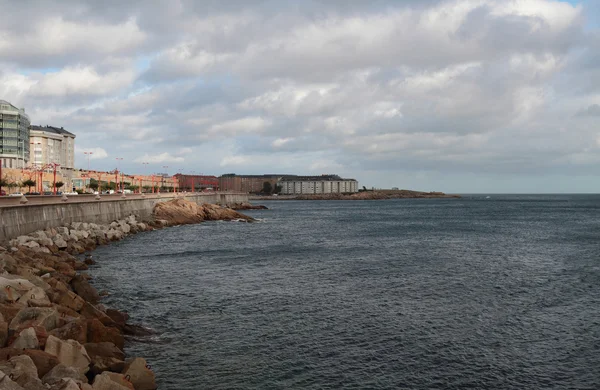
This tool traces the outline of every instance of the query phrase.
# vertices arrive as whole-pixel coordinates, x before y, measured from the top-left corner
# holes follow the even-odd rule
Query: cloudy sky
[[[129,172],[237,173],[242,174],[283,173],[306,174],[336,173],[359,180],[360,185],[460,192],[600,192],[600,0],[402,0],[388,1],[334,0],[94,1],[0,0],[0,97],[26,109],[34,124],[62,126],[77,135],[76,165],[87,167],[84,151],[92,151],[91,169],[114,169],[121,157],[120,167]]]

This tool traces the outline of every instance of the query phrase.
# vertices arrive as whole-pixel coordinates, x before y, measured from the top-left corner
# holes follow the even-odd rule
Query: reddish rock
[[[97,319],[88,320],[88,333],[87,337],[89,342],[91,343],[110,342],[117,346],[121,351],[124,347],[124,337],[119,330],[115,327],[108,327],[104,325]]]
[[[126,323],[129,318],[129,316],[127,313],[118,311],[119,310],[111,309],[107,309],[106,311],[106,315],[110,317],[116,324],[119,328],[119,329],[123,329],[125,327]]]
[[[4,319],[0,313],[0,348],[2,348],[7,344],[8,336],[8,324]]]
[[[80,312],[85,318],[90,319],[98,319],[103,325],[108,326],[113,326],[111,327],[117,326],[115,322],[108,316],[103,312],[97,308],[93,305],[87,302],[85,302],[84,306]]]
[[[122,372],[125,366],[124,357],[124,353],[116,346],[112,343],[108,342],[103,342],[99,343],[86,343],[84,346],[91,360],[91,364],[90,375],[97,375],[105,371]]]
[[[16,315],[22,308],[22,306],[7,304],[0,304],[0,313],[4,319],[9,324]]]
[[[72,266],[77,271],[87,270],[88,268],[88,267],[85,263],[80,261],[76,261]]]
[[[6,361],[15,356],[26,355],[30,357],[33,361],[38,371],[38,375],[41,377],[43,376],[55,366],[59,363],[58,358],[43,351],[35,349],[31,349],[19,350],[11,348],[0,348],[0,361]]]
[[[36,325],[38,326],[28,326],[26,325],[21,328],[15,329],[12,335],[8,340],[7,344],[12,346],[11,344],[19,337],[22,332],[28,329],[33,329],[33,333],[34,332],[39,344],[39,347],[43,348],[48,337],[48,333],[46,329],[42,326]],[[32,348],[31,346],[26,348]]]
[[[53,304],[53,308],[58,311],[59,317],[59,327],[63,326],[64,325],[69,322],[71,322],[77,319],[83,318],[83,316],[77,312],[71,309],[57,304]]]
[[[100,301],[100,297],[96,289],[88,283],[88,282],[83,276],[77,276],[71,281],[71,285],[76,293],[86,301],[95,304]]]
[[[57,263],[55,267],[58,272],[64,275],[73,278],[76,274],[76,273],[72,266],[65,262],[61,262],[63,263]]]
[[[71,291],[67,290],[68,291],[62,291],[55,295],[53,301],[58,304],[62,306],[66,307],[75,311],[81,310],[85,303],[84,299],[75,293]]]

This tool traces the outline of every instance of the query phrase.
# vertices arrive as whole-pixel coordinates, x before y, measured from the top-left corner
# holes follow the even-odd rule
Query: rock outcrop
[[[199,223],[205,221],[214,221],[219,220],[251,222],[255,220],[230,208],[209,204],[197,205],[196,203],[183,199],[175,199],[170,201],[155,204],[153,212],[155,217],[158,221],[162,221],[163,226]]]
[[[234,210],[253,210],[268,209],[266,206],[262,205],[253,205],[249,203],[245,202],[241,202],[243,203],[237,203],[229,204],[228,207]]]

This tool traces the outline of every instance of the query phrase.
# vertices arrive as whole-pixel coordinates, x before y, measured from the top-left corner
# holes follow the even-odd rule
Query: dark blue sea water
[[[149,342],[130,342],[126,353],[148,358],[163,389],[600,389],[600,195],[481,196],[444,200],[428,199],[376,201],[294,201],[264,202],[271,209],[247,212],[263,221],[254,224],[221,222],[184,226],[140,234],[96,251],[97,266],[91,272],[98,288],[113,293],[104,303],[129,312],[133,321],[153,328],[160,334]]]

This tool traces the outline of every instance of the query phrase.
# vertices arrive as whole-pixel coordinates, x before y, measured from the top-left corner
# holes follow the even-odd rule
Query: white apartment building
[[[341,193],[354,193],[358,192],[358,182],[354,179],[344,179],[336,175],[323,175],[321,176],[292,176],[282,178],[278,183],[282,188],[280,193],[283,194],[295,195],[300,194],[318,194]]]
[[[19,108],[4,100],[0,100],[0,163],[2,167],[13,168],[21,168],[29,158],[29,132],[30,120],[24,109]]]
[[[28,166],[42,166],[55,163],[60,165],[61,171],[74,169],[74,145],[75,135],[61,128],[46,126],[45,127],[32,125],[30,129],[30,157]]]

